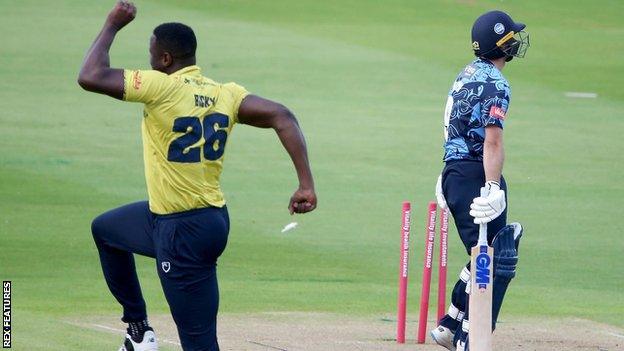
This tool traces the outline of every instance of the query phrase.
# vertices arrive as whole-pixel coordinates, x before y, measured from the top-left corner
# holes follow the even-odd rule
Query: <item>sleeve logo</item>
[[[496,106],[492,106],[489,112],[490,116],[497,119],[504,120],[506,116],[506,113],[504,109],[500,107]]]
[[[475,66],[471,65],[467,66],[466,66],[464,70],[464,74],[466,74],[468,76],[472,76],[477,70],[477,68]]]
[[[138,71],[134,71],[132,75],[132,81],[133,87],[135,90],[139,90],[141,85],[141,79],[140,72]]]

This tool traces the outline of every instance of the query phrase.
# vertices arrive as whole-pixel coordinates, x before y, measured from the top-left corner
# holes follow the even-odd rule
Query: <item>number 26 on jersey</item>
[[[172,162],[189,163],[193,163],[200,162],[202,152],[206,160],[215,161],[223,156],[228,134],[226,130],[229,124],[229,120],[228,116],[220,113],[214,113],[205,116],[203,120],[203,125],[199,117],[191,116],[183,117],[179,117],[174,120],[172,131],[184,134],[173,140],[169,146],[167,159]],[[205,141],[203,144],[198,144],[203,137]]]

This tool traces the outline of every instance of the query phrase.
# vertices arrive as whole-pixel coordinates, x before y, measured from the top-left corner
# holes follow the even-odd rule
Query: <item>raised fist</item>
[[[135,18],[137,10],[134,4],[125,0],[119,0],[109,14],[106,21],[107,24],[119,30],[129,23]]]

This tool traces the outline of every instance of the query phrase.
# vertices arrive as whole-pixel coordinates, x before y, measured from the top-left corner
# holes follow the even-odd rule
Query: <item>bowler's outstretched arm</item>
[[[299,181],[299,186],[291,198],[288,206],[290,213],[304,213],[312,211],[316,208],[317,200],[314,188],[314,183],[308,159],[306,144],[303,134],[293,113],[286,107],[278,103],[253,95],[248,95],[242,102],[239,108],[238,115],[239,122],[253,126],[263,128],[273,128],[290,156],[296,169]]]

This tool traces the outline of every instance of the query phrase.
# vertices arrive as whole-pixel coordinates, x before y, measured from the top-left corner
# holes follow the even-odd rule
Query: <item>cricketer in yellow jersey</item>
[[[293,161],[300,184],[291,198],[288,207],[291,213],[306,213],[315,209],[317,201],[304,138],[293,114],[282,105],[251,94],[235,83],[220,84],[202,75],[195,58],[196,38],[191,28],[180,23],[165,23],[155,28],[150,40],[150,63],[153,70],[128,70],[109,68],[109,50],[117,32],[136,17],[136,7],[128,1],[119,1],[109,14],[101,31],[88,51],[81,68],[78,83],[86,90],[133,102],[144,103],[142,133],[145,173],[149,200],[126,205],[98,216],[92,223],[92,233],[98,250],[105,279],[111,292],[123,308],[123,321],[128,323],[127,334],[120,350],[150,351],[159,349],[153,329],[148,324],[145,303],[142,296],[133,258],[134,253],[156,258],[160,281],[177,327],[183,350],[219,350],[216,334],[216,318],[219,299],[216,272],[216,261],[225,248],[229,229],[229,217],[219,182],[227,140],[236,122],[263,128],[273,128]]]

